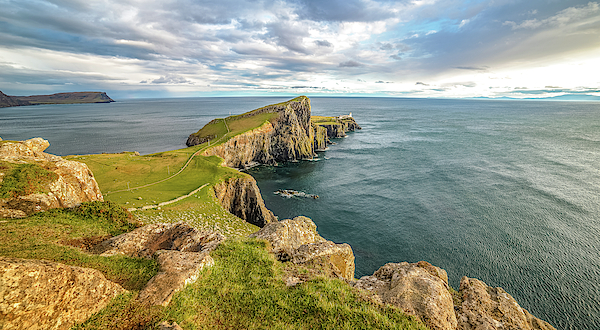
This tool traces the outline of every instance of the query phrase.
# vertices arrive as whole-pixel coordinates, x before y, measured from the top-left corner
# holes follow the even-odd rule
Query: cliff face
[[[311,122],[311,115],[310,100],[306,97],[299,97],[288,102],[261,108],[241,116],[253,116],[268,113],[277,114],[270,121],[257,128],[234,137],[222,144],[208,149],[203,154],[208,156],[216,155],[224,159],[224,166],[236,168],[244,168],[257,163],[267,164],[311,158],[315,156],[315,150],[324,148],[327,139],[323,129],[314,126]],[[200,138],[193,133],[188,139],[187,143],[201,143],[206,140]]]
[[[0,188],[3,184],[28,185],[27,181],[14,183],[16,175],[11,174],[11,169],[24,164],[30,164],[39,171],[46,173],[47,182],[40,184],[36,190],[24,189],[19,193],[14,193],[0,198],[0,217],[23,217],[39,211],[62,207],[72,207],[86,201],[102,201],[103,197],[93,174],[85,164],[73,161],[67,161],[60,157],[42,152],[49,146],[49,142],[38,137],[26,141],[18,142],[4,141],[0,142],[0,162],[6,162],[0,169]],[[22,177],[31,174],[18,174]]]
[[[14,97],[9,96],[0,91],[0,108],[6,107],[19,106],[29,105],[31,104],[25,101],[22,101]]]
[[[18,96],[8,96],[0,91],[0,108],[4,107],[19,106],[43,104],[61,104],[84,103],[106,103],[115,102],[104,92],[82,92],[60,93],[48,95]]]
[[[222,206],[231,213],[244,220],[259,227],[263,227],[268,223],[278,221],[271,211],[267,209],[265,205],[255,180],[251,176],[240,178],[232,178],[214,185],[214,190],[216,197]]]

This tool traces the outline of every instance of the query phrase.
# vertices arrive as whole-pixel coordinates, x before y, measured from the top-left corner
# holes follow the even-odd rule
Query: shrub
[[[70,210],[74,213],[81,216],[97,220],[109,225],[108,231],[112,235],[116,235],[133,230],[138,226],[131,213],[116,203],[111,201],[93,201],[91,202],[86,202]]]

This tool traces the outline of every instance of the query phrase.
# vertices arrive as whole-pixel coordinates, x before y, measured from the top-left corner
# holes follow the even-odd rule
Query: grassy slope
[[[375,304],[365,295],[354,290],[342,281],[320,277],[293,287],[287,287],[283,281],[284,265],[274,260],[273,256],[267,253],[264,243],[256,240],[247,239],[243,240],[231,240],[224,243],[212,254],[215,259],[215,266],[203,271],[198,281],[175,295],[170,305],[164,308],[145,309],[133,301],[131,296],[123,297],[82,325],[79,329],[113,329],[131,329],[135,323],[141,329],[155,327],[162,320],[175,321],[185,329],[405,329],[427,329],[412,317],[407,316],[395,308]]]
[[[104,217],[99,217],[89,213],[79,213],[74,210],[53,210],[22,219],[13,219],[0,221],[0,256],[30,259],[41,259],[59,262],[70,265],[99,269],[109,279],[130,290],[140,290],[150,278],[156,274],[158,266],[154,261],[120,256],[110,257],[102,257],[85,253],[79,249],[66,245],[67,241],[76,241],[83,238],[91,239],[119,234],[134,227],[126,225],[119,225],[115,226],[115,222]],[[111,209],[111,205],[102,205],[100,209]]]

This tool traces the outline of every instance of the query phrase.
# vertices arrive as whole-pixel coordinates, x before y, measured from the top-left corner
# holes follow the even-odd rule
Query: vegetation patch
[[[3,173],[0,183],[0,198],[14,198],[19,196],[23,196],[36,193],[45,193],[49,192],[49,184],[58,179],[58,175],[55,173],[44,168],[37,164],[17,164],[1,161],[0,162],[0,173]]]
[[[266,250],[263,242],[255,240],[227,240],[212,254],[215,259],[215,266],[204,271],[199,280],[174,296],[173,301],[166,309],[163,319],[175,321],[186,329],[380,329],[426,329],[423,325],[395,308],[374,303],[365,296],[342,281],[322,277],[288,288],[282,279],[283,265],[275,260]]]
[[[125,232],[126,228],[119,225],[113,225],[108,221],[111,217],[88,216],[92,211],[81,212],[65,209],[55,209],[44,212],[40,212],[28,218],[18,219],[11,219],[0,223],[0,236],[2,240],[0,247],[0,256],[30,259],[40,259],[58,262],[69,265],[98,269],[111,281],[121,284],[127,290],[139,290],[158,272],[158,264],[153,260],[120,256],[105,257],[89,254],[79,249],[63,244],[66,242],[79,240],[84,241],[98,237],[107,237]],[[129,218],[118,218],[116,223],[126,223]],[[105,208],[111,209],[110,205]],[[92,208],[102,208],[94,206]]]

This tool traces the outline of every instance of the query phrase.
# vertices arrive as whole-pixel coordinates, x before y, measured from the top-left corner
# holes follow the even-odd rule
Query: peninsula
[[[254,178],[240,170],[255,165],[313,158],[333,139],[360,128],[352,116],[318,117],[311,115],[310,100],[305,96],[234,116],[213,120],[188,138],[188,148],[144,156],[134,153],[71,156],[66,159],[43,153],[49,142],[39,138],[26,141],[0,141],[0,214],[7,219],[0,221],[0,235],[5,241],[0,247],[0,287],[11,287],[0,293],[0,325],[13,329],[40,328],[68,329],[75,324],[78,329],[180,329],[217,328],[256,329],[275,328],[467,330],[492,329],[555,330],[552,326],[527,312],[505,291],[473,278],[463,277],[458,291],[449,286],[447,272],[424,261],[416,263],[387,263],[370,276],[354,279],[354,254],[350,245],[335,243],[320,236],[313,221],[303,216],[282,220],[276,218],[265,206]]]
[[[17,96],[9,96],[0,91],[0,108],[6,107],[21,106],[47,104],[65,104],[88,103],[106,103],[115,102],[104,92],[80,92],[60,93],[48,95]]]

